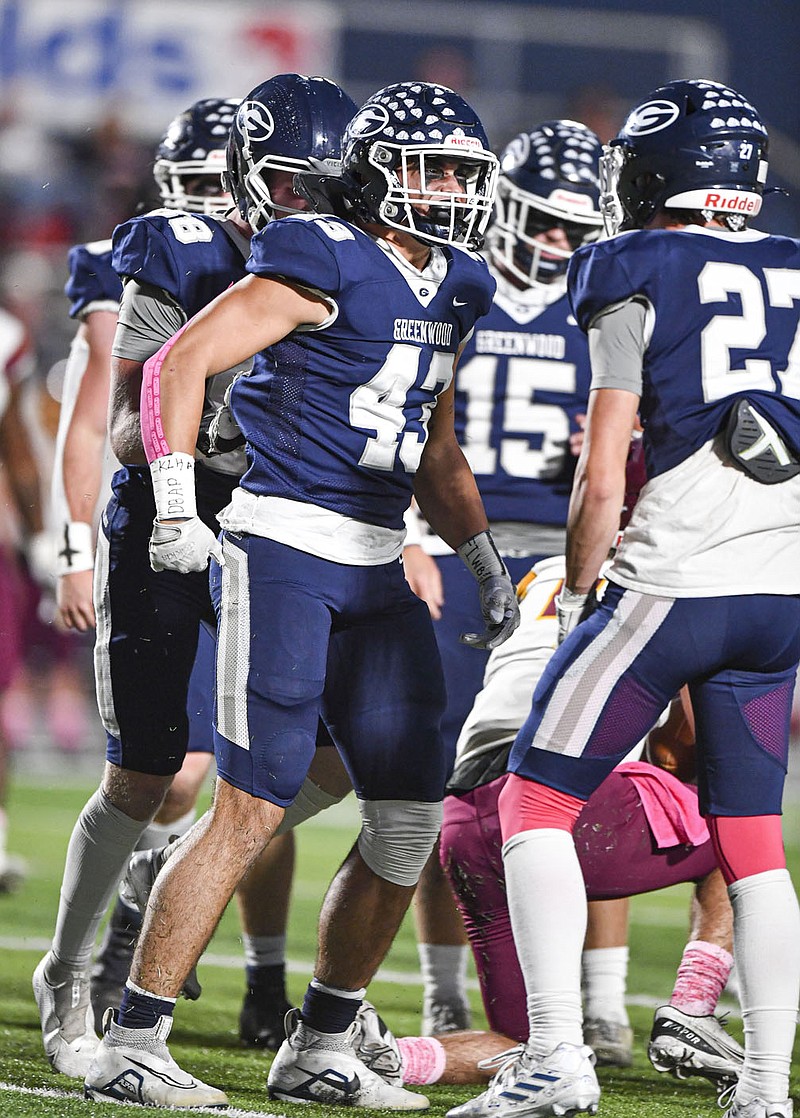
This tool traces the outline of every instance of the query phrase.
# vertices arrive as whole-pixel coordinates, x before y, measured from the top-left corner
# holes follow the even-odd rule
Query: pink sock
[[[406,1085],[423,1085],[436,1083],[442,1077],[446,1064],[446,1052],[440,1041],[433,1037],[406,1037],[398,1039],[397,1043],[401,1055],[403,1080]]]
[[[719,998],[728,980],[733,964],[733,956],[723,948],[706,941],[689,941],[684,949],[670,1003],[681,1011],[694,1016],[707,1016],[714,1013]]]

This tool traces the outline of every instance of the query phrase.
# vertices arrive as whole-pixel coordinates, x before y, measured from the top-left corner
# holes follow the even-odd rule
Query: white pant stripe
[[[223,537],[225,565],[222,569],[222,608],[218,639],[216,669],[217,729],[222,736],[244,749],[250,750],[247,697],[247,688],[249,673],[250,625],[250,605],[248,563],[247,554],[239,548],[231,544]]]
[[[119,740],[120,732],[114,706],[110,662],[111,612],[109,588],[109,543],[102,529],[98,533],[93,582],[93,597],[96,620],[96,636],[94,648],[94,662],[96,699],[101,720],[107,733]]]
[[[628,668],[665,620],[673,604],[673,600],[627,591],[604,629],[571,666],[556,686],[532,745],[569,756],[581,756],[602,710],[611,687]]]

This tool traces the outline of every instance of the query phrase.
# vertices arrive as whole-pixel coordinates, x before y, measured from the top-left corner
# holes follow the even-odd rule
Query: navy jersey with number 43
[[[569,436],[579,430],[577,415],[586,411],[590,381],[588,343],[571,313],[566,293],[538,310],[498,291],[488,315],[479,322],[456,368],[455,432],[475,475],[489,521],[515,521],[564,526],[576,461],[569,447]]]
[[[644,429],[647,475],[651,478],[670,470],[707,443],[720,431],[736,397],[750,398],[798,454],[800,448],[800,241],[750,230],[736,233],[693,226],[686,229],[633,231],[577,250],[570,263],[568,278],[572,308],[582,328],[587,329],[600,310],[638,295],[651,307],[652,332],[645,353],[640,411]]]
[[[250,467],[241,484],[254,493],[311,503],[370,524],[399,530],[411,496],[413,479],[427,438],[427,424],[438,395],[450,384],[455,353],[477,318],[488,310],[495,286],[482,259],[461,249],[445,248],[434,255],[442,267],[432,280],[421,274],[361,230],[335,218],[301,215],[272,222],[252,239],[248,271],[261,277],[285,277],[329,296],[337,306],[333,322],[319,330],[297,331],[256,357],[252,373],[236,381],[230,397],[234,417],[247,439]]]

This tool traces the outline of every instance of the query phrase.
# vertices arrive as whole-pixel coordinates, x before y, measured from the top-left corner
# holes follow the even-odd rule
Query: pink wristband
[[[164,433],[161,414],[161,395],[160,374],[164,362],[178,338],[182,335],[189,323],[187,323],[144,363],[140,403],[140,420],[142,441],[148,464],[158,458],[170,454],[171,450]]]

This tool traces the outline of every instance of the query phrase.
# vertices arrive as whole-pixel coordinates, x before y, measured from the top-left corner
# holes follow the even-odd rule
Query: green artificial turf
[[[20,893],[0,897],[0,1117],[116,1115],[127,1112],[118,1105],[83,1101],[80,1083],[52,1072],[43,1056],[37,1012],[29,979],[52,934],[66,842],[75,819],[92,788],[48,785],[25,778],[14,781],[10,807],[10,849],[26,856],[31,874]],[[629,1070],[599,1069],[604,1091],[600,1111],[607,1118],[690,1118],[719,1115],[712,1088],[702,1080],[682,1082],[654,1073],[644,1054],[654,1006],[668,999],[688,928],[689,887],[679,887],[633,900],[629,985],[630,1013],[636,1040],[635,1064]],[[239,1046],[236,1028],[244,985],[236,912],[230,908],[198,969],[204,992],[198,1003],[179,1002],[169,1047],[180,1064],[228,1093],[232,1108],[259,1114],[302,1114],[304,1118],[324,1118],[342,1109],[317,1106],[270,1105],[265,1087],[269,1056]],[[297,866],[288,940],[289,997],[299,1002],[313,965],[316,917],[326,885],[352,843],[358,826],[355,808],[350,802],[300,829],[297,836]],[[397,1036],[419,1031],[421,996],[412,921],[408,917],[378,979],[370,986],[370,996]],[[474,1095],[480,1088],[433,1087],[427,1089],[433,1118],[442,1118],[448,1108]],[[786,829],[792,867],[798,866],[800,846],[797,806],[787,814]],[[486,1027],[471,969],[474,1028]],[[743,1039],[735,1003],[727,999],[732,1034]],[[796,1051],[792,1087],[800,1090],[798,1055]]]

